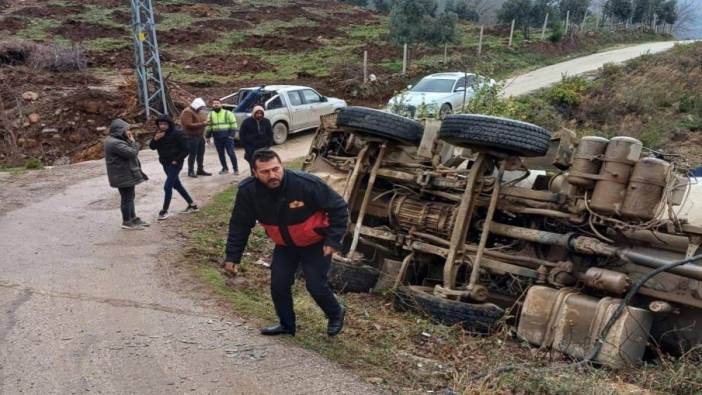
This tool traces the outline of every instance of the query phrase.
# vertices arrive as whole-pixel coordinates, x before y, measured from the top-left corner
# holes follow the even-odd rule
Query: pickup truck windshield
[[[411,89],[412,92],[420,92],[437,93],[452,92],[455,80],[451,79],[440,79],[427,78],[423,79],[413,87]]]

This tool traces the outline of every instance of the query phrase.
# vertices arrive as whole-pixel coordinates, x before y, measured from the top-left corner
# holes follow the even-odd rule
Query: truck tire
[[[372,135],[406,142],[418,146],[422,138],[424,129],[422,124],[416,121],[397,115],[369,108],[361,107],[345,107],[340,110],[337,119],[337,126],[355,129]]]
[[[463,146],[470,148],[480,147],[493,149],[493,150],[526,157],[536,157],[545,155],[549,147],[551,136],[547,130],[532,124],[505,118],[470,114],[472,115],[448,115],[443,121],[439,133],[439,138],[454,145]]]
[[[395,294],[394,305],[396,310],[403,311],[410,311],[426,315],[441,323],[448,325],[460,324],[465,330],[480,334],[488,334],[495,328],[504,314],[504,310],[493,303],[468,303],[441,298],[433,295],[431,287],[409,286],[398,287]]]
[[[331,267],[328,276],[330,285],[333,290],[339,292],[366,293],[373,289],[379,277],[379,270],[370,266],[362,266],[352,265],[332,260]]]
[[[288,126],[284,122],[280,121],[273,124],[273,140],[276,145],[283,144],[287,140],[289,132]]]

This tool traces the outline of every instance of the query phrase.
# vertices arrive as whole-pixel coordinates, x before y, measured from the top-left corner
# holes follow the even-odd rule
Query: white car
[[[344,100],[323,96],[311,87],[291,85],[271,85],[239,89],[236,93],[221,98],[224,107],[234,111],[239,125],[247,118],[251,116],[254,105],[262,105],[265,110],[265,115],[270,121],[273,128],[273,137],[275,144],[281,144],[285,142],[289,134],[320,127],[320,116],[332,113],[348,105]]]
[[[491,79],[471,73],[457,72],[449,72],[428,75],[423,78],[415,85],[408,86],[408,90],[391,98],[388,104],[388,111],[411,118],[424,118],[428,117],[442,119],[446,115],[463,108],[474,95],[476,91],[486,86],[495,86],[495,81]]]

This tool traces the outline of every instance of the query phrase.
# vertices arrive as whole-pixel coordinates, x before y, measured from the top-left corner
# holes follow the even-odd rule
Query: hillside
[[[673,50],[659,54],[643,56],[620,66],[608,65],[599,70],[595,75],[587,77],[568,77],[555,86],[528,97],[516,98],[497,104],[491,104],[475,110],[518,118],[547,127],[554,131],[564,127],[574,130],[580,135],[600,135],[604,136],[625,135],[640,139],[646,147],[680,155],[693,167],[702,165],[702,78],[702,42],[688,45],[678,45]]]
[[[313,1],[309,0],[253,1],[204,0],[197,2],[165,0],[156,2],[158,36],[164,70],[178,103],[182,105],[196,95],[209,99],[230,93],[241,87],[259,84],[288,83],[311,85],[326,95],[345,98],[350,104],[382,106],[392,94],[423,74],[437,71],[465,69],[500,78],[515,72],[557,62],[565,58],[592,52],[614,45],[670,38],[635,32],[596,33],[565,39],[558,42],[525,40],[517,33],[513,48],[507,48],[509,28],[487,28],[482,57],[475,56],[480,26],[466,23],[459,23],[457,39],[447,47],[448,62],[443,62],[444,48],[419,45],[410,48],[410,67],[407,75],[400,75],[403,48],[387,41],[387,16],[331,0]],[[0,95],[16,138],[20,158],[35,158],[46,164],[58,164],[98,158],[102,151],[101,141],[109,120],[119,115],[133,122],[139,121],[133,74],[133,57],[128,1],[98,0],[91,2],[26,0],[21,2],[0,1]],[[377,76],[377,82],[362,85],[362,58],[364,49],[369,51],[369,72]],[[0,152],[0,163],[7,162],[7,152]],[[29,91],[31,99],[21,99]]]

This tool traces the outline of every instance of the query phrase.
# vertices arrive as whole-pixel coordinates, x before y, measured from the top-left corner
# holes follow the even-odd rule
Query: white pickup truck
[[[316,129],[320,124],[320,116],[332,113],[348,105],[341,99],[325,97],[312,88],[304,86],[288,85],[271,85],[240,89],[235,93],[226,96],[220,99],[224,107],[233,111],[237,118],[237,122],[240,126],[244,120],[249,117],[255,105],[262,105],[266,111],[265,115],[270,121],[273,128],[273,136],[275,144],[281,144],[285,142],[289,134],[311,129]]]

